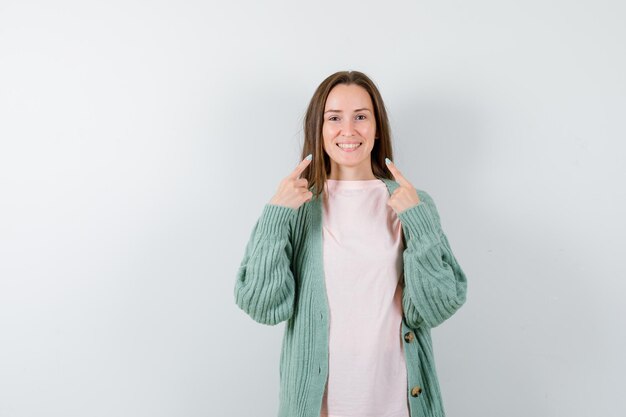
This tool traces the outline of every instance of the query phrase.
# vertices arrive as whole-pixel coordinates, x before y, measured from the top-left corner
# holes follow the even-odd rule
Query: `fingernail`
[[[305,159],[312,160],[312,154],[308,154],[310,155],[307,155]]]
[[[385,158],[386,165],[387,164],[388,164],[392,161],[388,158]]]

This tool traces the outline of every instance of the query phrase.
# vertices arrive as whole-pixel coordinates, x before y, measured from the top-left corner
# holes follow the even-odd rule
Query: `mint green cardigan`
[[[266,204],[252,231],[236,276],[234,292],[236,305],[257,322],[271,326],[286,320],[280,358],[279,417],[319,417],[328,373],[328,342],[329,310],[326,294],[322,255],[322,193],[296,209],[278,205]],[[456,312],[466,301],[467,279],[452,252],[446,236],[442,230],[439,215],[432,198],[425,191],[417,190],[420,203],[399,213],[405,247],[403,254],[403,290],[402,303],[403,315],[399,337],[404,346],[407,371],[407,395],[411,417],[446,417],[436,370],[430,329],[442,323]],[[390,196],[399,184],[392,179],[379,178],[386,183]]]

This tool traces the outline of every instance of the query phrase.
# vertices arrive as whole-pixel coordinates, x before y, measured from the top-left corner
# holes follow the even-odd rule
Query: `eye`
[[[366,118],[366,116],[362,114],[356,116],[358,117],[356,118],[361,117]],[[359,119],[362,120],[364,119]]]
[[[336,116],[332,116],[327,120],[333,121],[338,117]]]

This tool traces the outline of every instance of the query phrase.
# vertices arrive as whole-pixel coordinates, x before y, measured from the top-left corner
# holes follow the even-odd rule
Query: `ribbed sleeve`
[[[436,327],[451,316],[466,302],[467,280],[464,273],[453,254],[447,238],[442,229],[436,207],[430,195],[420,190],[420,203],[399,213],[398,217],[401,221],[406,240],[406,247],[403,254],[405,287],[402,301],[407,323],[410,327],[417,328],[421,326]]]
[[[234,290],[235,302],[239,307],[257,322],[269,325],[275,325],[290,318],[293,312],[295,295],[295,282],[291,268],[292,246],[290,233],[291,223],[296,216],[297,211],[288,207],[270,204],[266,204],[253,229],[245,249],[243,259],[238,270]]]

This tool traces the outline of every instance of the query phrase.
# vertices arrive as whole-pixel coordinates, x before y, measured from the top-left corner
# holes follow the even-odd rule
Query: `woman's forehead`
[[[363,87],[356,85],[347,85],[341,84],[334,87],[331,91],[326,101],[325,112],[336,110],[337,112],[346,111],[358,111],[364,109],[369,109],[371,112],[372,102],[368,92]]]

